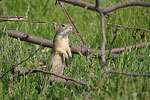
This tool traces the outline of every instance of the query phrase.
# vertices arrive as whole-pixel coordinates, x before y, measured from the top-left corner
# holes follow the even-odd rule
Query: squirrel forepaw
[[[69,54],[69,57],[72,58],[72,54]]]
[[[69,59],[68,58],[68,54],[66,52],[65,55],[64,54],[65,58]]]

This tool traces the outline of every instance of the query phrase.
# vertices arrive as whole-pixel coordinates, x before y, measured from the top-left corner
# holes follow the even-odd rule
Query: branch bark
[[[115,74],[119,74],[131,76],[135,76],[133,77],[139,76],[150,77],[150,74],[138,74],[134,73],[122,72],[110,70],[109,73]]]
[[[127,29],[132,29],[141,30],[145,31],[150,32],[150,30],[139,27],[132,27],[120,25],[115,24],[111,23],[107,23],[108,27],[111,26],[115,26],[120,28],[121,27]]]
[[[45,39],[32,35],[22,32],[20,32],[12,30],[7,30],[8,36],[19,39],[23,41],[24,41],[36,44],[46,47],[52,48],[53,46],[53,42],[54,41]],[[83,53],[81,54],[86,55],[86,53],[91,54],[95,53],[99,54],[99,57],[101,57],[101,50],[96,50],[80,47],[82,46],[70,46],[71,48],[72,53],[76,54]],[[115,53],[122,52],[122,51],[131,49],[136,48],[141,48],[147,46],[145,45],[150,46],[150,42],[147,42],[147,44],[143,43],[139,44],[131,45],[125,47],[115,48],[111,49],[111,53]],[[112,54],[112,57],[116,58],[117,56],[118,58],[118,54],[116,57],[116,54]],[[110,51],[108,50],[104,51],[107,53]]]
[[[102,79],[99,84],[95,87],[95,89],[91,91],[87,94],[85,99],[88,99],[93,92],[99,89],[100,86],[103,86],[104,82],[104,81],[106,78],[109,71],[107,65],[105,57],[106,56],[105,52],[107,51],[105,51],[106,41],[105,26],[105,16],[104,15],[100,10],[99,13],[101,16],[101,22],[100,20],[101,24],[101,28],[102,40],[101,50],[102,56],[101,54],[102,63],[102,67],[104,70],[104,75]]]
[[[146,42],[148,43],[143,43],[139,44],[131,45],[125,47],[115,48],[111,49],[111,53],[116,53],[121,52],[127,50],[129,50],[135,48],[142,48],[146,46],[150,46],[150,42]]]
[[[122,8],[132,6],[139,6],[150,7],[150,2],[136,1],[130,1],[132,2],[120,3],[116,4],[103,9],[103,13],[106,13],[104,14],[111,12],[120,8]]]
[[[96,0],[96,8],[100,7],[100,1],[98,0]]]
[[[98,11],[94,4],[92,4],[79,0],[58,0],[60,1],[68,3],[73,5],[82,7],[89,10]]]
[[[106,14],[118,9],[121,8],[132,6],[139,6],[150,7],[150,2],[136,1],[127,2],[123,3],[119,3],[105,8],[97,7],[96,8],[95,4],[90,4],[90,3],[79,0],[58,0],[64,2],[77,6],[79,6],[86,9],[96,11],[98,12],[101,11],[104,13],[102,14]]]
[[[39,69],[31,69],[31,70],[24,73],[21,73],[17,75],[19,76],[28,75],[28,74],[41,72],[42,73],[56,76],[57,77],[64,79],[67,81],[69,80],[74,82],[75,83],[86,86],[88,85],[84,82],[79,81],[72,78],[60,75],[55,74],[55,73],[43,70]],[[53,80],[54,80],[54,79],[53,78]],[[61,81],[62,81],[62,80],[61,79]]]

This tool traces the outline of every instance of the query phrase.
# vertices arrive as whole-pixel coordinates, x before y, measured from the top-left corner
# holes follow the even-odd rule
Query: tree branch
[[[127,46],[125,47],[115,48],[111,49],[111,53],[115,53],[122,52],[123,51],[132,49],[137,48],[142,48],[146,46],[150,46],[150,42],[146,42],[148,43],[143,43],[132,45]]]
[[[0,79],[4,79],[3,78],[8,72],[12,71],[19,65],[28,60],[32,57],[33,57],[33,56],[40,48],[40,46],[37,50],[30,55],[29,56],[29,57],[16,64],[11,64],[12,67],[7,71],[1,75]]]
[[[73,5],[82,7],[89,10],[98,11],[94,4],[92,4],[79,0],[60,0],[58,1],[62,1]]]
[[[101,52],[102,66],[105,72],[109,71],[108,70],[106,63],[106,59],[105,58],[106,54],[104,53],[106,53],[105,49],[106,41],[105,28],[105,17],[103,13],[101,12],[99,12],[101,16],[101,22],[100,20],[101,24],[101,29],[102,39]],[[109,51],[108,50],[108,52],[109,52]]]
[[[64,79],[59,78],[55,78],[51,77],[50,80],[51,83],[55,82],[58,83],[64,83],[65,85],[70,84],[79,85],[79,84],[72,81],[68,81]],[[87,86],[86,84],[85,86]],[[81,85],[81,84],[80,83],[80,85]],[[83,84],[83,86],[84,86],[84,85]]]
[[[106,13],[104,14],[111,12],[120,8],[122,8],[130,6],[139,6],[150,7],[150,2],[136,1],[130,1],[132,2],[124,3],[119,3],[108,7],[103,9],[103,13]]]
[[[96,8],[99,8],[100,6],[100,1],[98,0],[96,0]]]
[[[135,27],[131,27],[120,25],[115,24],[111,23],[107,23],[108,26],[112,25],[110,26],[122,27],[126,29],[132,29],[141,30],[145,31],[150,32],[150,30],[144,29],[145,28]]]
[[[91,3],[84,2],[80,0],[60,0],[58,1],[62,1],[73,5],[82,7],[86,9],[95,11],[99,12],[100,10],[104,13],[102,14],[106,14],[118,9],[121,8],[132,6],[141,6],[150,7],[150,2],[137,1],[133,1],[124,3],[120,3],[104,8],[97,7],[93,4],[89,4]]]
[[[95,89],[91,91],[87,94],[85,99],[88,99],[93,92],[97,90],[99,90],[97,89],[101,86],[103,86],[104,82],[104,81],[106,78],[109,71],[107,67],[107,65],[105,57],[106,56],[105,51],[106,40],[105,27],[105,18],[104,14],[100,11],[99,13],[101,16],[101,22],[100,20],[101,24],[101,28],[102,40],[101,50],[102,56],[101,54],[102,63],[102,67],[104,70],[104,75],[102,79],[99,84],[95,87]]]
[[[109,73],[115,74],[119,74],[131,76],[135,76],[133,77],[139,76],[150,77],[150,74],[138,74],[134,73],[122,72],[110,70]]]
[[[45,39],[38,37],[36,37],[36,36],[25,33],[12,30],[7,30],[8,34],[8,36],[19,39],[23,41],[24,41],[36,44],[46,47],[52,48],[53,46],[53,42],[54,41]],[[71,48],[72,53],[76,54],[83,53],[81,54],[86,55],[86,53],[92,54],[95,53],[99,54],[99,57],[101,57],[101,50],[96,50],[84,48],[80,46],[70,46]],[[147,44],[143,43],[139,44],[131,45],[125,47],[115,48],[111,49],[111,53],[115,53],[122,52],[122,51],[131,49],[136,48],[141,48],[147,46],[145,45],[150,46],[150,42],[147,42]],[[117,57],[116,54],[112,54],[113,55],[111,56],[116,58]],[[108,51],[110,50],[106,50],[106,53],[110,52]]]
[[[24,73],[19,73],[18,76],[28,75],[28,74],[41,72],[42,73],[56,76],[57,77],[64,79],[67,81],[69,80],[81,85],[87,86],[88,85],[84,82],[79,81],[69,77],[58,75],[52,72],[47,71],[39,69],[32,69]]]

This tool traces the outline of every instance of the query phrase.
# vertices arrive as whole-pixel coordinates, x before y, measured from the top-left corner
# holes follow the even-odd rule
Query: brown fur
[[[53,46],[51,59],[50,64],[52,67],[51,72],[53,72],[59,75],[62,75],[64,70],[65,64],[65,58],[72,57],[71,51],[69,45],[68,33],[72,31],[72,26],[69,24],[63,24],[59,26],[57,26],[56,33],[56,34],[53,41]]]

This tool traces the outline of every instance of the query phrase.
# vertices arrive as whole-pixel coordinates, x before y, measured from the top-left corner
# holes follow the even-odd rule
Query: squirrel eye
[[[65,25],[63,24],[60,26],[65,27]]]

